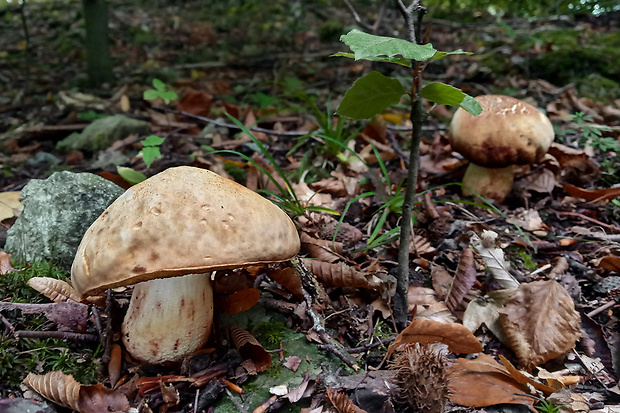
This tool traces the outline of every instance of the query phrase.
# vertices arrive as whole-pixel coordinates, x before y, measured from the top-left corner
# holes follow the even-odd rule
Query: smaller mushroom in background
[[[72,284],[81,296],[93,295],[108,288],[136,284],[122,328],[123,342],[132,357],[149,365],[179,360],[200,348],[209,338],[213,315],[213,298],[209,273],[216,270],[242,267],[262,263],[285,261],[295,256],[301,247],[296,227],[288,216],[273,203],[247,188],[207,170],[184,166],[166,170],[130,188],[107,208],[85,233],[72,266]]]
[[[501,203],[511,190],[514,178],[513,165],[531,164],[542,159],[553,141],[554,137],[553,127],[547,116],[533,106],[516,98],[497,95],[485,95],[475,98],[482,107],[482,113],[475,117],[459,107],[451,121],[449,132],[449,139],[452,149],[470,161],[462,183],[485,198],[490,198]],[[467,189],[463,188],[463,195],[473,195]]]

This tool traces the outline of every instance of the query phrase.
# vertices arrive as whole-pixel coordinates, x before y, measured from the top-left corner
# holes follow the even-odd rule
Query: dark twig
[[[298,258],[292,258],[291,262],[297,274],[304,285],[302,292],[306,306],[306,311],[312,321],[313,325],[312,330],[314,330],[325,344],[319,346],[319,348],[330,352],[342,360],[348,366],[358,372],[359,367],[352,358],[352,357],[339,349],[340,346],[329,337],[321,319],[319,315],[314,309],[312,298],[308,291],[316,292],[316,289],[311,280],[313,277],[310,272],[306,269]]]
[[[343,0],[357,24],[363,28],[368,31],[373,31],[373,27],[369,25],[363,21],[358,13],[349,0]]]
[[[12,324],[1,314],[0,315],[0,321],[4,324],[11,334],[14,334],[15,330]]]
[[[19,331],[15,331],[14,336],[20,338],[55,338],[64,340],[83,341],[99,341],[99,336],[95,334],[80,333],[57,331],[33,331],[21,330]]]
[[[247,411],[236,399],[227,387],[225,390],[230,399],[233,403],[237,409],[240,413],[247,413]]]
[[[396,336],[394,334],[394,336],[365,344],[361,346],[353,348],[347,348],[346,351],[350,353],[356,353],[366,351],[372,348],[378,347],[383,345],[389,343],[393,342],[395,340]]]

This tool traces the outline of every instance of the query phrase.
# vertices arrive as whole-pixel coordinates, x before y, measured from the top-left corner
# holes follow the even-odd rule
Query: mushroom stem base
[[[512,188],[514,177],[513,167],[509,166],[505,168],[487,168],[471,163],[470,163],[463,178],[463,184],[482,197],[492,199],[499,203],[503,201],[510,192]],[[473,196],[472,192],[464,187],[461,192],[465,196]]]
[[[202,347],[209,337],[213,319],[213,296],[209,274],[190,274],[183,276],[153,280],[137,284],[134,289],[128,310],[122,326],[123,342],[127,350],[133,358],[148,364],[161,364],[165,362],[179,360]]]

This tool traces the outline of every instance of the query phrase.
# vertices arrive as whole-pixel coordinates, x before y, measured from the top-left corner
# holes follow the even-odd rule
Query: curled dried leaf
[[[90,385],[83,385],[75,380],[73,376],[65,374],[60,371],[55,371],[42,375],[38,375],[31,373],[23,380],[24,384],[43,396],[45,398],[65,407],[67,407],[82,413],[119,412],[127,412],[130,407],[126,396],[120,392],[116,392],[103,386],[102,384]]]
[[[364,288],[376,290],[382,290],[384,287],[383,282],[376,276],[370,273],[359,271],[343,263],[338,263],[332,264],[320,261],[307,259],[302,259],[303,264],[321,281],[330,286],[335,287],[351,287]]]
[[[331,388],[327,388],[325,395],[326,399],[336,408],[339,413],[366,413],[366,411],[360,408],[353,404],[349,397],[345,394],[337,391]]]
[[[45,296],[46,297],[55,302],[63,302],[67,301],[80,302],[82,297],[65,281],[49,277],[33,277],[28,280],[28,285]]]
[[[302,244],[309,253],[311,257],[323,261],[332,263],[341,259],[342,249],[342,243],[338,242],[333,242],[326,240],[321,240],[313,238],[302,232],[301,239]]]
[[[454,312],[465,296],[475,283],[477,275],[474,265],[473,249],[467,248],[462,252],[454,279],[454,280],[445,301],[448,308]]]
[[[270,367],[272,360],[271,356],[262,346],[251,333],[235,326],[230,326],[229,329],[234,344],[242,358],[251,360],[256,368],[256,372],[261,372],[266,370]]]

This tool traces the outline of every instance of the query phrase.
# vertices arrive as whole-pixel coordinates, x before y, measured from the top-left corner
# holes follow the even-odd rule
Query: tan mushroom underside
[[[106,289],[153,279],[192,273],[202,273],[225,268],[233,268],[258,263],[283,261],[296,255],[301,245],[296,228],[288,216],[273,203],[243,186],[207,170],[184,166],[168,169],[131,188],[108,207],[86,232],[78,249],[72,268],[72,284],[81,295],[92,295]]]

